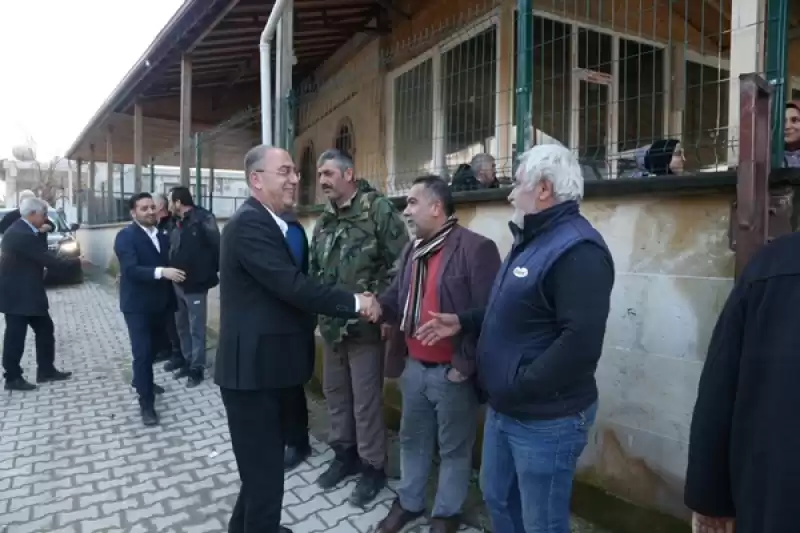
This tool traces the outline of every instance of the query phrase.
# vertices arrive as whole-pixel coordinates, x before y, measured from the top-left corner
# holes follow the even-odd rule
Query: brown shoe
[[[456,533],[460,526],[460,521],[458,517],[451,517],[447,518],[432,518],[430,524],[430,533]]]
[[[376,533],[398,533],[405,526],[422,515],[423,511],[414,513],[406,510],[401,507],[399,500],[395,500],[388,514],[378,525]]]

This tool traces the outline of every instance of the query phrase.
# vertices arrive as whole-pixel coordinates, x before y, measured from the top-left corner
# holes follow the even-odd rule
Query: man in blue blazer
[[[128,327],[133,357],[133,384],[138,394],[143,425],[150,426],[158,424],[158,417],[154,408],[155,393],[164,392],[153,382],[153,363],[155,355],[165,344],[164,326],[167,320],[173,320],[176,304],[171,282],[182,282],[186,276],[182,271],[168,267],[169,240],[156,227],[157,222],[155,202],[149,193],[138,193],[129,199],[132,223],[117,234],[114,245],[114,250],[120,264],[120,307]]]

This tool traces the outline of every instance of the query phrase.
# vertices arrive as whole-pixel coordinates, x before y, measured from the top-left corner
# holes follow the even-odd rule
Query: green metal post
[[[150,182],[150,190],[151,192],[155,192],[155,159],[151,157],[150,166],[149,164]]]
[[[203,206],[202,189],[201,185],[202,181],[202,176],[201,172],[202,164],[201,139],[201,135],[199,132],[195,134],[195,147],[196,151],[195,155],[196,159],[195,193],[195,201],[198,206]]]
[[[533,0],[517,0],[518,16],[518,30],[516,46],[517,60],[516,85],[515,89],[516,105],[516,150],[514,165],[515,173],[519,156],[532,145],[531,134],[533,130],[531,122],[531,100],[533,77],[532,67],[533,63]]]
[[[785,108],[787,100],[787,83],[788,33],[789,17],[788,0],[767,0],[766,62],[766,78],[773,87],[772,116],[772,168],[779,168],[783,166],[784,152],[784,136]]]
[[[214,167],[212,164],[209,169],[209,183],[208,204],[207,209],[213,213],[213,201],[215,182]]]

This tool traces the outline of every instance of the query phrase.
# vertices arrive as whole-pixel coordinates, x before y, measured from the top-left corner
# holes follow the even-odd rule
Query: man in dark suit
[[[283,493],[285,435],[280,419],[287,392],[311,379],[314,361],[308,331],[309,314],[324,314],[352,318],[361,315],[377,322],[379,310],[375,297],[367,294],[355,295],[337,288],[321,286],[304,275],[292,256],[286,237],[287,223],[279,216],[292,208],[299,179],[294,162],[286,150],[260,145],[250,150],[245,157],[245,171],[251,195],[224,226],[221,244],[220,273],[220,329],[214,380],[220,387],[242,486],[229,525],[228,533],[290,533],[280,522]]]
[[[308,430],[308,410],[305,392],[302,384],[287,390],[283,411],[283,422],[286,435],[286,446],[284,460],[284,466],[286,470],[293,469],[310,456],[311,452]],[[293,257],[303,274],[307,276],[309,269],[309,242],[304,228],[297,218],[294,212],[288,211],[281,216],[287,224],[286,239]],[[315,358],[315,337],[316,315],[309,315],[308,326],[308,334],[311,338],[309,345],[311,356]]]
[[[2,360],[5,373],[5,389],[22,391],[35,390],[36,386],[26,381],[20,364],[24,350],[25,339],[28,325],[34,330],[35,334],[38,383],[66,380],[71,376],[71,372],[61,372],[54,367],[55,350],[54,327],[49,311],[49,305],[44,284],[44,269],[73,268],[80,259],[72,258],[59,258],[47,252],[47,242],[40,237],[40,229],[47,221],[48,204],[39,198],[27,197],[20,205],[20,218],[13,223],[4,234],[0,248],[0,310],[5,316],[6,327]]]
[[[153,382],[153,359],[165,342],[164,327],[167,320],[173,320],[176,305],[171,282],[182,282],[185,274],[179,270],[167,267],[169,246],[168,238],[156,229],[156,206],[150,193],[138,193],[129,199],[132,223],[120,231],[115,238],[114,250],[120,264],[120,308],[124,316],[129,332],[133,357],[133,384],[138,394],[142,420],[146,426],[158,425],[158,418],[154,406],[154,395],[164,391]]]

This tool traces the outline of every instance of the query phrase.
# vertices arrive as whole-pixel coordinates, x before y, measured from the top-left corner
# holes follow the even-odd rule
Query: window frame
[[[495,33],[495,139],[499,139],[501,132],[501,117],[499,112],[501,107],[501,46],[502,40],[499,8],[495,8],[459,30],[458,34],[441,40],[429,49],[387,73],[386,78],[386,115],[387,119],[386,136],[386,156],[388,176],[387,196],[403,195],[396,188],[396,168],[394,143],[395,105],[395,83],[396,79],[427,61],[432,60],[432,99],[433,103],[432,118],[432,173],[448,179],[445,149],[444,129],[445,125],[444,109],[442,105],[443,89],[441,70],[443,54],[494,27]]]
[[[588,70],[579,68],[577,52],[579,33],[581,29],[612,36],[612,51],[609,114],[611,133],[608,145],[609,175],[613,180],[618,177],[618,162],[620,158],[632,156],[637,150],[619,151],[620,43],[621,39],[654,47],[663,52],[663,101],[662,112],[663,135],[683,137],[683,122],[677,132],[670,131],[670,123],[672,91],[672,45],[636,35],[629,35],[594,24],[578,21],[543,10],[533,8],[532,16],[560,23],[570,27],[570,72],[577,75],[571,76],[570,115],[570,148],[574,149],[580,134],[575,126],[579,121],[579,82]],[[683,44],[684,61],[726,70],[730,73],[730,59],[723,58],[718,55],[704,55]],[[512,16],[509,35],[503,37],[511,40],[512,58],[517,55],[517,44],[514,38],[514,22],[518,16],[518,10],[515,5]],[[508,124],[515,124],[509,129],[512,146],[516,139],[516,128],[513,101],[509,106]],[[516,75],[512,60],[512,66],[509,70],[509,86],[514,87]]]

